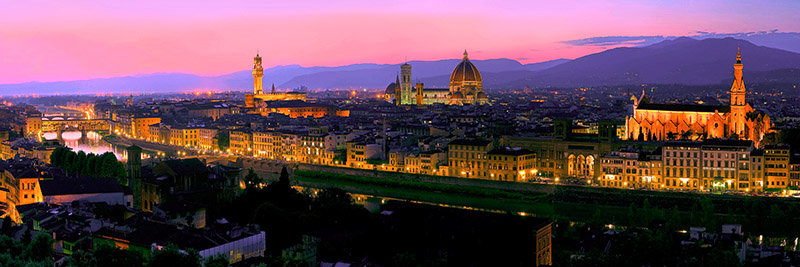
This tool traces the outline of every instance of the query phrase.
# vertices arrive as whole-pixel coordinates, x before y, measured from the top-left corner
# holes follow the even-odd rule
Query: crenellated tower
[[[262,59],[258,53],[257,54],[255,58],[254,56],[254,65],[252,73],[253,74],[254,84],[254,94],[259,95],[259,94],[263,94],[263,89],[262,82],[263,74]]]

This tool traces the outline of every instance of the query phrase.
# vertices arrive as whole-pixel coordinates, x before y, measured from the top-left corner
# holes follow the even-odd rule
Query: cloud
[[[622,45],[633,46],[650,44],[662,41],[667,38],[663,36],[602,36],[600,37],[594,37],[574,40],[564,41],[560,42],[568,45],[577,46],[617,46]]]
[[[772,30],[748,32],[722,33],[703,31],[694,31],[693,34],[687,36],[695,39],[722,38],[733,38],[745,40],[758,45],[781,49],[800,53],[800,32],[781,32],[777,29]],[[601,48],[612,48],[621,46],[636,47],[641,47],[657,43],[666,40],[672,40],[681,36],[600,36],[581,39],[564,41],[560,43],[570,46]]]

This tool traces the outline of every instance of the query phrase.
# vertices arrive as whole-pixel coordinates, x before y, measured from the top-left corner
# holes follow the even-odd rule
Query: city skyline
[[[632,3],[584,1],[578,4],[536,3],[509,1],[489,4],[481,1],[469,1],[454,5],[443,2],[417,2],[389,3],[379,6],[357,1],[330,3],[325,2],[287,3],[170,3],[102,4],[87,2],[49,3],[45,9],[36,4],[12,3],[0,20],[0,24],[20,26],[0,29],[0,84],[78,80],[166,72],[175,72],[210,76],[226,74],[247,69],[240,59],[261,50],[266,68],[280,65],[335,66],[359,63],[398,63],[406,60],[434,60],[458,58],[454,51],[468,49],[473,59],[510,58],[526,64],[562,58],[575,58],[616,47],[649,44],[673,36],[712,36],[716,33],[764,32],[800,32],[800,24],[788,16],[800,8],[800,4],[778,1],[766,4],[736,3],[717,1],[698,3],[636,2]]]

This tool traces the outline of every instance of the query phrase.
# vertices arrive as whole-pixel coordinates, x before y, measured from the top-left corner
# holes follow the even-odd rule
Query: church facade
[[[488,104],[488,99],[485,93],[483,93],[482,79],[479,71],[469,60],[467,52],[465,50],[463,60],[456,66],[451,75],[449,84],[449,88],[424,88],[424,83],[417,83],[412,86],[411,73],[411,66],[407,63],[401,65],[401,73],[397,77],[395,82],[390,84],[386,89],[385,96],[387,100],[392,101],[398,105],[429,105],[438,103],[450,105],[477,104]]]
[[[629,116],[626,120],[626,137],[630,140],[649,141],[674,140],[679,139],[698,140],[708,138],[735,138],[754,141],[757,145],[771,126],[770,118],[765,113],[755,110],[745,101],[746,91],[743,79],[741,56],[737,51],[736,63],[734,65],[734,79],[730,91],[731,98],[730,105],[697,105],[652,103],[643,92],[639,98],[632,97],[633,102],[633,116]]]

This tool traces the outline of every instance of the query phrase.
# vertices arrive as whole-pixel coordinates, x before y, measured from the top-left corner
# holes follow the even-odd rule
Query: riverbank
[[[797,214],[800,209],[797,199],[698,194],[675,192],[649,191],[556,185],[552,193],[534,192],[523,186],[519,190],[488,188],[459,184],[439,183],[432,181],[407,180],[400,176],[362,176],[304,170],[300,168],[292,173],[294,183],[302,187],[322,189],[332,187],[340,188],[351,193],[386,198],[458,206],[550,218],[572,222],[625,226],[637,221],[644,211],[647,216],[668,219],[680,227],[701,226],[716,230],[724,223],[742,224],[752,234],[763,234],[767,236],[800,236],[800,229],[788,233],[775,229],[787,229],[779,226],[800,223],[800,218]]]
[[[108,135],[103,137],[103,140],[111,144],[123,147],[128,147],[134,145],[139,146],[146,153],[160,153],[164,155],[177,155],[179,151],[182,152],[190,152],[187,149],[180,147],[150,142],[148,142],[143,140],[131,139],[115,135]]]

